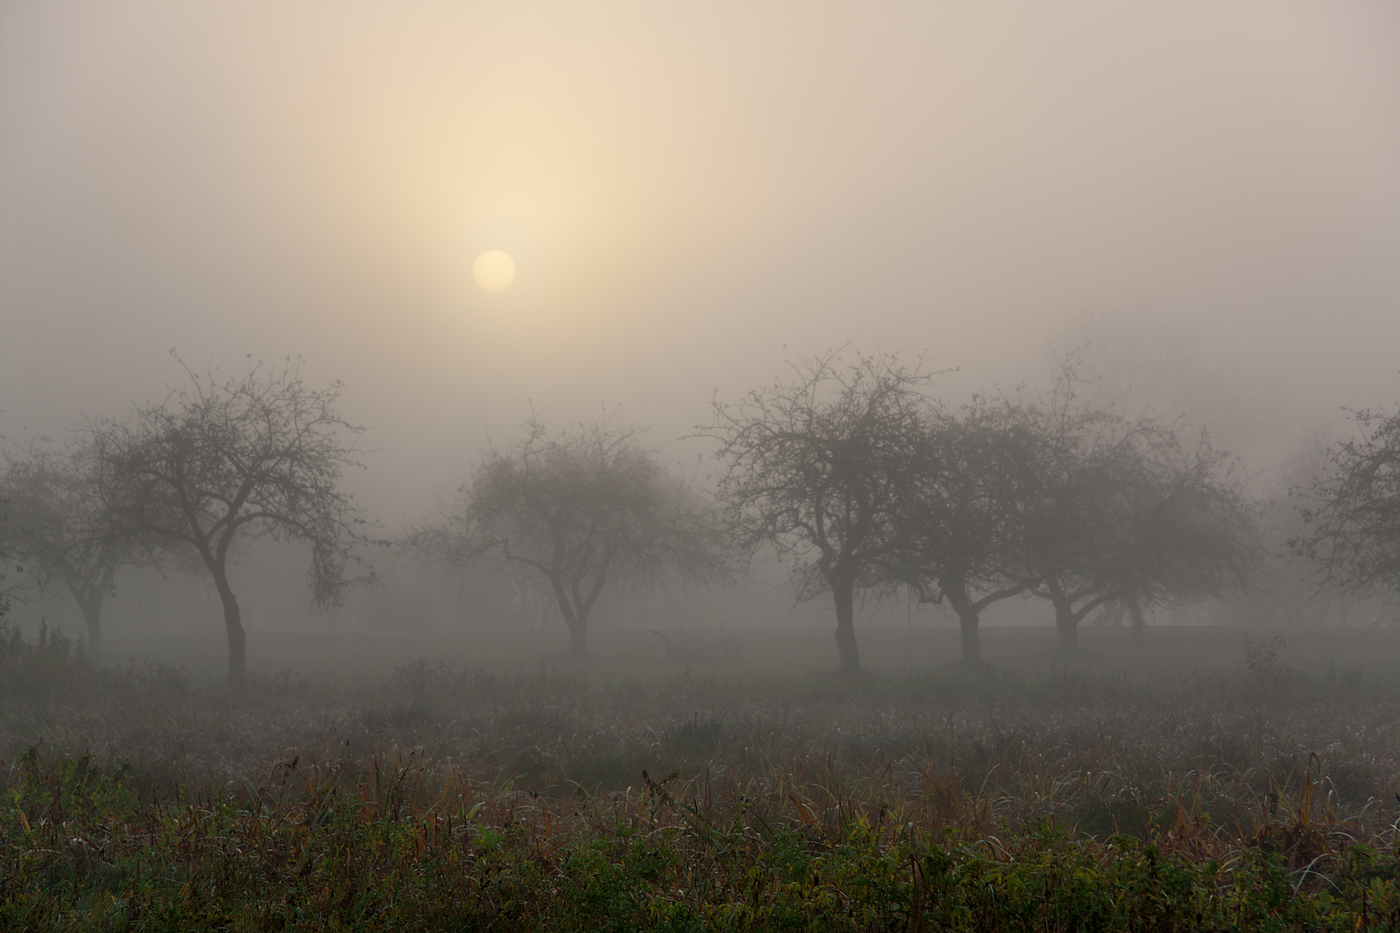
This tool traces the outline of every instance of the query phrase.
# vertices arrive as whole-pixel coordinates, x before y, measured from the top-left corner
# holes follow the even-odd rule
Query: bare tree
[[[1194,450],[1183,451],[1175,430],[1146,415],[1129,422],[1109,408],[1080,404],[1075,396],[1073,365],[1066,366],[1046,404],[1025,406],[1023,413],[1038,433],[1024,500],[1023,536],[1011,554],[1011,573],[1035,582],[1031,592],[1052,602],[1062,649],[1077,649],[1077,624],[1098,607],[1123,600],[1140,637],[1144,605],[1218,594],[1244,586],[1253,555],[1256,532],[1252,512],[1232,471],[1232,461],[1202,440]]]
[[[1028,465],[1035,456],[1035,434],[1017,406],[1003,398],[979,396],[952,416],[934,420],[929,427],[934,456],[925,459],[929,469],[920,478],[920,492],[907,519],[909,553],[903,557],[911,575],[923,581],[922,598],[947,603],[959,619],[964,662],[982,664],[979,614],[995,602],[1022,594],[1034,584],[1008,558],[1023,535],[1024,500],[1030,487]]]
[[[842,672],[859,672],[860,660],[854,627],[854,606],[857,594],[918,581],[906,573],[910,523],[923,479],[931,470],[930,422],[937,408],[921,391],[931,378],[920,370],[903,368],[894,357],[860,357],[852,366],[843,366],[836,354],[791,364],[787,378],[752,392],[739,404],[714,403],[715,424],[705,431],[722,443],[719,455],[725,465],[718,494],[729,509],[739,547],[750,556],[766,544],[794,563],[793,580],[799,600],[830,592],[835,604],[837,644]]]
[[[1293,494],[1309,503],[1301,511],[1307,528],[1290,542],[1297,553],[1320,563],[1321,585],[1362,595],[1400,592],[1400,412],[1387,415],[1365,409],[1352,415],[1361,437],[1333,445],[1327,452],[1329,469],[1307,486],[1297,488]]]
[[[1131,487],[1136,496],[1122,510],[1120,527],[1104,557],[1108,576],[1130,618],[1135,642],[1144,638],[1144,606],[1175,604],[1194,599],[1217,598],[1245,591],[1261,555],[1257,507],[1246,498],[1236,464],[1226,453],[1214,450],[1203,435],[1193,449],[1182,449],[1173,441],[1156,450],[1157,457],[1143,465],[1146,481]]]
[[[65,589],[77,603],[85,619],[88,653],[95,660],[102,653],[101,614],[105,598],[113,592],[116,570],[140,557],[135,540],[119,531],[104,482],[105,463],[94,455],[91,444],[79,444],[59,452],[32,444],[18,455],[9,455],[0,478],[0,495],[10,498],[9,514],[1,526],[11,551],[26,564],[27,577],[43,595]]]
[[[1238,598],[1216,608],[1215,616],[1218,622],[1265,626],[1324,625],[1336,609],[1339,624],[1345,625],[1349,614],[1359,607],[1359,600],[1351,593],[1338,592],[1338,588],[1318,585],[1327,572],[1324,565],[1297,549],[1309,530],[1302,509],[1319,504],[1310,500],[1312,487],[1328,472],[1328,451],[1336,442],[1335,426],[1326,418],[1313,417],[1299,424],[1287,440],[1266,484],[1262,484],[1256,507],[1260,529],[1260,558],[1253,570],[1248,588]]]
[[[724,581],[731,573],[723,531],[713,512],[651,452],[639,444],[639,430],[616,430],[603,421],[581,425],[574,431],[550,435],[538,418],[529,419],[525,440],[509,451],[490,450],[461,491],[458,507],[439,521],[423,525],[408,537],[408,544],[428,558],[462,568],[491,553],[536,573],[547,583],[570,634],[573,654],[585,654],[591,613],[606,585],[657,586],[671,573],[688,582]]]
[[[306,543],[312,549],[308,580],[316,606],[335,605],[350,580],[345,573],[366,522],[354,499],[339,488],[345,468],[360,466],[356,442],[363,431],[335,414],[341,383],[317,390],[306,387],[299,374],[299,361],[288,360],[280,368],[251,363],[245,376],[222,381],[187,370],[189,385],[163,402],[138,408],[128,422],[105,421],[93,426],[94,449],[110,473],[119,528],[169,554],[193,559],[209,573],[222,604],[229,647],[228,677],[232,684],[241,685],[246,675],[246,641],[239,605],[229,580],[229,562],[236,545],[258,537]]]

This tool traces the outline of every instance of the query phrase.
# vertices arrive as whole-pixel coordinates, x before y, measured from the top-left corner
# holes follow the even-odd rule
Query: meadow
[[[1258,631],[1161,627],[1136,647],[1125,630],[1086,630],[1079,654],[1060,655],[1051,629],[988,629],[986,670],[956,664],[956,633],[945,629],[869,629],[861,633],[865,675],[837,676],[827,631],[600,632],[591,658],[569,659],[547,633],[259,634],[250,651],[251,682],[239,691],[216,682],[218,652],[199,643],[112,641],[111,653],[148,656],[93,667],[63,638],[26,639],[7,629],[1,672],[0,756],[6,777],[0,869],[0,924],[17,929],[766,929],[847,930],[1400,929],[1395,824],[1400,815],[1400,634],[1386,629]]]

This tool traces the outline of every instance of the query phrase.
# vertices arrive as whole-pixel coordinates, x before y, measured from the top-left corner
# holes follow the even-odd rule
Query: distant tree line
[[[697,432],[716,441],[718,473],[709,492],[666,465],[635,429],[600,420],[554,434],[532,416],[518,445],[487,451],[452,507],[395,542],[422,558],[460,569],[491,555],[535,575],[552,596],[577,654],[585,653],[592,612],[606,586],[654,587],[669,579],[701,584],[732,583],[764,552],[788,564],[796,598],[831,597],[841,670],[860,671],[855,612],[861,601],[896,595],[947,606],[959,619],[964,660],[982,664],[979,618],[993,603],[1017,597],[1048,602],[1063,650],[1076,649],[1079,625],[1094,612],[1129,618],[1138,639],[1149,609],[1245,591],[1263,553],[1259,504],[1247,498],[1237,462],[1199,436],[1149,414],[1131,418],[1081,397],[1074,359],[1062,360],[1051,390],[1039,396],[988,394],[951,408],[932,395],[935,374],[888,356],[860,356],[848,363],[835,353],[792,363],[782,377],[735,402],[715,401],[713,420]],[[89,652],[101,653],[101,609],[121,567],[173,566],[206,575],[220,596],[229,648],[228,680],[239,685],[246,675],[246,635],[228,570],[240,546],[258,537],[300,542],[311,548],[308,583],[316,605],[332,605],[369,573],[354,571],[372,528],[341,480],[359,466],[360,428],[336,414],[341,385],[312,389],[289,360],[227,380],[190,371],[185,388],[120,420],[91,421],[67,447],[36,442],[7,452],[0,476],[0,552],[19,568],[26,593],[71,596],[84,614]],[[1359,436],[1328,449],[1328,468],[1293,491],[1299,523],[1289,546],[1320,569],[1315,585],[1353,593],[1400,593],[1400,414],[1353,413]]]

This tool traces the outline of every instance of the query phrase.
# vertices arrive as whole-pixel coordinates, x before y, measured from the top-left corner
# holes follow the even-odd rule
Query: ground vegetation
[[[211,928],[1028,930],[1039,929],[1392,929],[1400,918],[1395,796],[1400,740],[1392,712],[1400,683],[1360,678],[1314,679],[1284,665],[1277,640],[1254,644],[1239,671],[1156,682],[1061,671],[1034,677],[967,673],[787,682],[771,679],[593,684],[551,675],[507,678],[441,663],[410,663],[378,685],[336,689],[286,672],[234,690],[166,668],[97,669],[64,641],[27,642],[9,630],[0,641],[0,756],[5,783],[0,792],[0,924],[25,929]]]

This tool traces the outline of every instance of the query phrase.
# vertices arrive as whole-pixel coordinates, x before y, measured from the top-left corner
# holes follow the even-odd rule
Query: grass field
[[[589,658],[563,657],[555,633],[258,636],[252,643],[253,682],[242,692],[219,685],[220,644],[113,642],[113,652],[147,657],[94,670],[61,641],[35,645],[10,633],[1,667],[0,758],[8,776],[0,857],[0,923],[19,929],[1400,929],[1396,855],[1400,781],[1400,632],[1363,629],[1273,633],[1160,627],[1138,648],[1124,630],[1086,630],[1082,653],[1059,655],[1051,629],[988,629],[986,671],[957,664],[955,631],[870,628],[861,634],[867,675],[839,677],[828,632],[667,633],[601,633]]]
[[[558,631],[473,630],[452,632],[345,632],[332,629],[253,633],[249,640],[249,669],[266,676],[289,670],[318,683],[378,683],[398,668],[422,659],[451,663],[462,669],[514,676],[546,672],[590,678],[597,682],[663,681],[682,676],[718,678],[789,678],[821,675],[837,668],[832,632],[824,628],[665,630],[665,640],[650,630],[599,630],[590,636],[591,657],[573,660],[567,653],[567,637],[561,625]],[[1032,678],[1063,670],[1168,679],[1208,672],[1227,674],[1244,669],[1246,647],[1272,641],[1274,631],[1215,627],[1168,626],[1149,628],[1144,646],[1135,646],[1127,628],[1082,629],[1081,651],[1068,657],[1058,650],[1053,627],[988,628],[983,631],[984,655],[994,669]],[[1279,662],[1317,678],[1359,672],[1371,678],[1400,678],[1400,628],[1284,629]],[[953,627],[871,628],[858,632],[864,669],[881,677],[933,675],[960,667],[959,635]],[[218,629],[202,637],[109,638],[107,648],[111,664],[153,662],[182,666],[197,678],[220,678],[226,668],[226,645]]]

